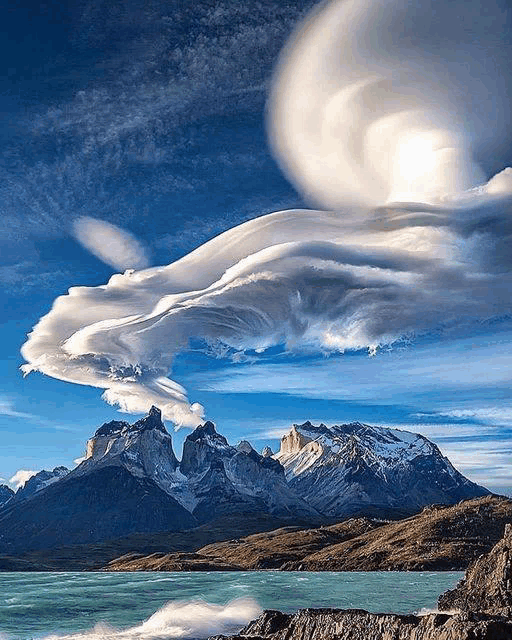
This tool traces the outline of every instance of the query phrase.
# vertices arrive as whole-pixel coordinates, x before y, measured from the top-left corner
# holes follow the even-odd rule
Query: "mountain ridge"
[[[41,471],[18,492],[23,499],[10,498],[0,510],[0,553],[55,546],[64,543],[60,531],[74,532],[68,542],[79,544],[103,540],[108,536],[191,528],[229,515],[241,518],[260,513],[276,518],[309,521],[314,527],[358,514],[385,517],[402,517],[416,512],[422,507],[433,502],[452,504],[462,498],[489,494],[488,490],[473,483],[457,472],[436,446],[423,436],[409,432],[370,426],[357,422],[329,427],[308,422],[295,426],[282,438],[280,451],[274,455],[267,447],[260,455],[247,440],[233,447],[209,420],[186,436],[180,461],[175,455],[171,436],[162,421],[160,409],[152,407],[148,415],[133,423],[114,420],[101,425],[87,443],[86,458],[74,469],[57,468],[52,472]],[[144,495],[154,509],[168,514],[163,518],[147,513],[144,523],[137,513],[130,523],[124,512],[144,502]],[[115,485],[116,499],[109,502],[103,519],[98,506]],[[81,485],[90,502],[77,500]],[[77,530],[73,518],[83,523],[83,533]],[[34,532],[42,529],[47,533],[38,539]],[[101,520],[109,517],[112,527]],[[77,511],[75,502],[83,506]]]

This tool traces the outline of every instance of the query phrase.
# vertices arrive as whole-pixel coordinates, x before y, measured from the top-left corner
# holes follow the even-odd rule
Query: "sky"
[[[177,450],[192,427],[208,417],[232,443],[247,438],[259,449],[268,444],[274,449],[292,423],[357,421],[412,430],[430,437],[465,475],[497,491],[512,493],[512,318],[509,239],[511,140],[508,64],[512,30],[506,2],[405,3],[400,0],[353,0],[318,6],[308,1],[212,2],[82,0],[65,3],[12,2],[4,9],[0,85],[0,285],[3,299],[0,340],[0,476],[7,481],[18,472],[73,465],[97,427],[110,419],[136,420],[151,401],[162,407]],[[45,315],[28,345],[26,336]],[[20,367],[26,364],[34,370],[23,378]]]

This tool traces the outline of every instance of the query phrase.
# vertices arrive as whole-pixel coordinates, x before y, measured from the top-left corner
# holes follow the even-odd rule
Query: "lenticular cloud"
[[[194,338],[238,352],[260,351],[278,343],[294,350],[303,346],[324,350],[374,349],[443,323],[469,322],[493,315],[512,312],[510,259],[512,171],[507,168],[486,182],[480,148],[508,132],[498,114],[508,113],[505,35],[496,32],[506,21],[498,3],[422,2],[420,8],[400,0],[347,0],[322,7],[292,38],[277,68],[268,111],[270,140],[284,171],[305,195],[330,211],[298,210],[276,212],[233,228],[170,265],[115,275],[102,287],[76,287],[56,300],[51,311],[37,324],[22,350],[25,372],[36,370],[57,378],[105,389],[103,398],[129,412],[140,412],[155,404],[177,425],[197,425],[203,414],[202,406],[189,401],[185,389],[168,377],[177,354],[187,349]]]
[[[510,86],[509,62],[511,50],[510,9],[502,0],[478,0],[441,2],[437,0],[345,0],[328,4],[306,21],[285,48],[276,72],[269,108],[269,125],[271,143],[286,173],[315,203],[331,209],[345,207],[350,201],[372,207],[391,201],[407,201],[438,204],[485,181],[479,162],[483,149],[497,148],[504,136],[510,136],[509,104]]]

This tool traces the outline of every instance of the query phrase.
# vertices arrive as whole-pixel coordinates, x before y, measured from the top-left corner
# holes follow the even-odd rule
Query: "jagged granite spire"
[[[87,444],[87,450],[86,459],[79,468],[82,472],[86,472],[93,466],[119,465],[124,467],[136,475],[149,477],[153,480],[166,492],[175,481],[175,473],[178,466],[178,461],[173,450],[171,435],[167,431],[162,421],[161,412],[157,407],[152,406],[148,415],[132,424],[122,421],[112,421],[101,426]]]
[[[224,436],[217,432],[213,423],[208,421],[189,434],[184,443],[182,460],[179,468],[182,474],[188,478],[188,489],[193,498],[190,504],[193,509],[193,514],[201,520],[213,519],[221,514],[264,511],[275,514],[299,517],[321,517],[316,510],[309,506],[288,487],[281,464],[270,457],[264,457],[257,453],[247,441],[242,441],[236,448],[230,445]]]
[[[160,409],[153,405],[149,411],[148,415],[134,423],[130,428],[132,430],[137,430],[141,431],[147,429],[158,429],[166,433],[168,433],[162,421],[162,415]]]

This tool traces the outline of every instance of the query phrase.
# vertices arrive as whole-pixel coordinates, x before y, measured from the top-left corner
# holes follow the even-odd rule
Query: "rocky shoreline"
[[[512,636],[512,525],[506,524],[504,538],[497,543],[489,553],[482,556],[468,568],[465,577],[456,588],[445,593],[439,599],[439,611],[422,616],[414,615],[375,614],[362,610],[305,609],[293,614],[285,614],[278,611],[266,611],[235,635],[227,636],[216,636],[209,640],[510,640]]]

